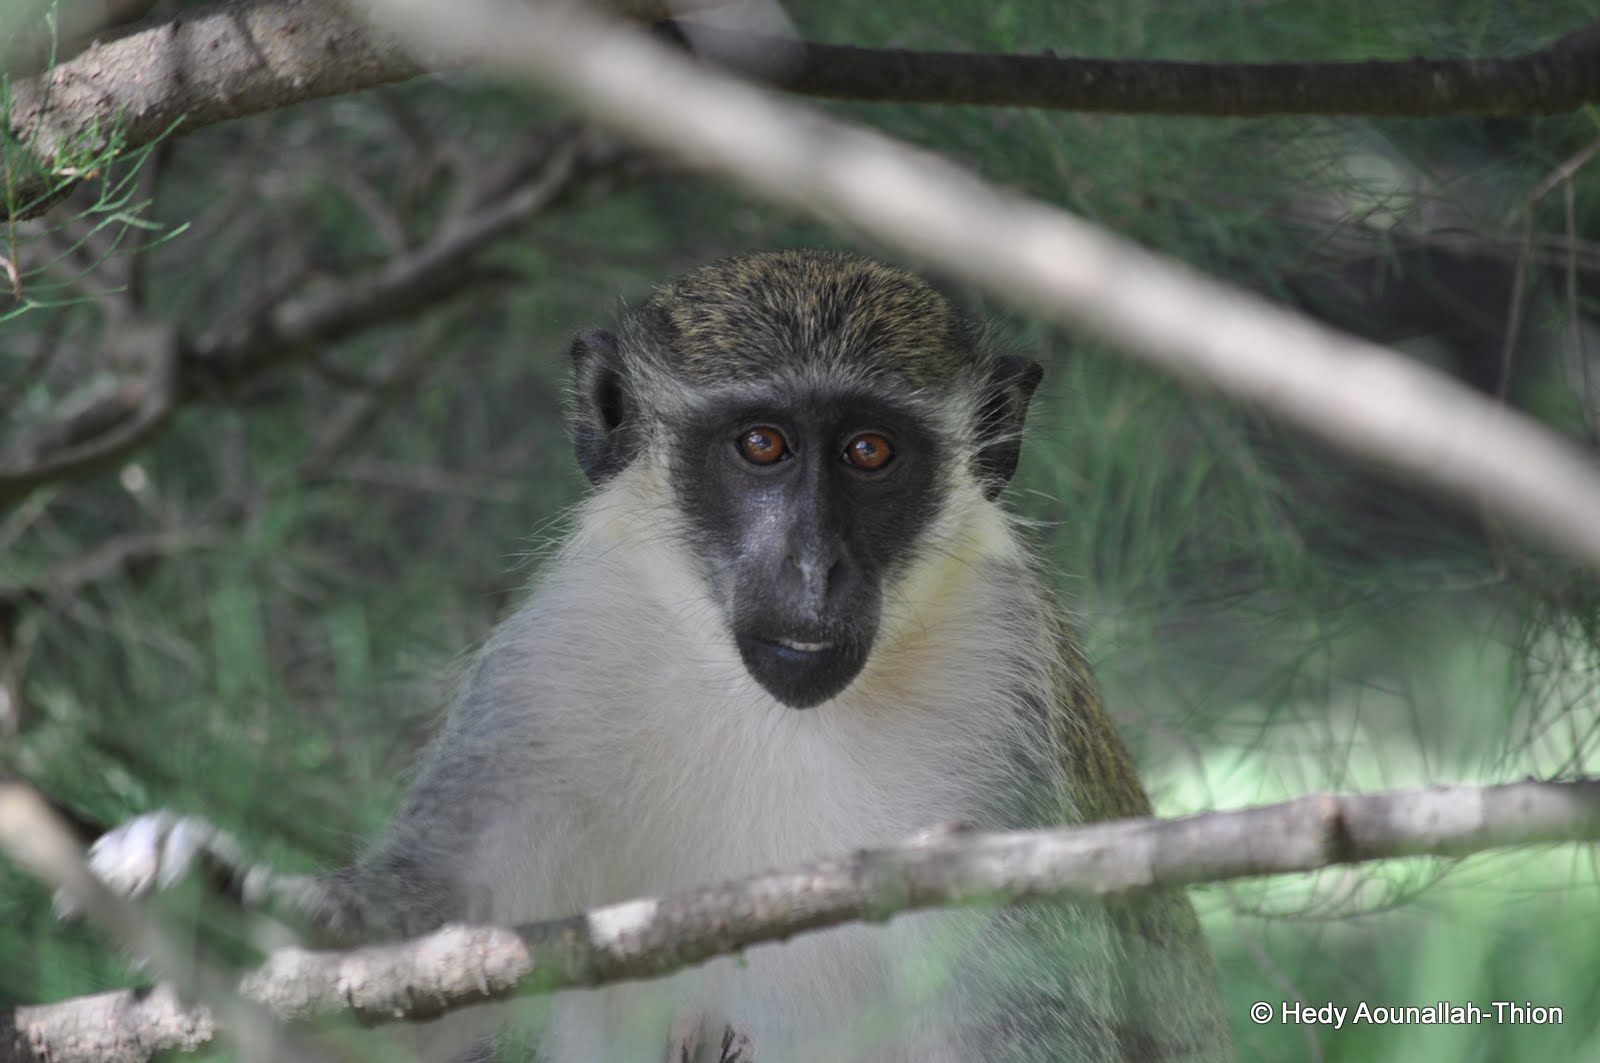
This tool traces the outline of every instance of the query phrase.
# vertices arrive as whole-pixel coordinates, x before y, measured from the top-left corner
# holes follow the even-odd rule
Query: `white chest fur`
[[[561,581],[548,584],[490,645],[498,673],[489,679],[492,710],[515,723],[495,730],[526,763],[507,773],[517,791],[481,842],[477,888],[492,898],[492,918],[520,923],[632,898],[658,896],[731,877],[899,840],[946,821],[984,819],[984,795],[1002,780],[1027,714],[1007,702],[1008,644],[1019,635],[982,609],[980,589],[940,584],[972,580],[975,566],[952,550],[950,564],[900,593],[968,604],[932,610],[919,601],[920,623],[898,626],[891,606],[881,637],[894,643],[893,665],[869,667],[842,696],[811,711],[779,705],[747,676],[697,578],[637,541],[611,550],[602,539],[560,565]],[[668,1024],[691,1013],[735,1024],[752,1036],[763,1062],[824,1059],[937,1060],[944,1044],[927,1003],[941,981],[940,958],[967,917],[933,914],[816,934],[688,971],[664,982],[561,995],[553,1006],[544,1050],[550,1063],[653,1063],[663,1057]],[[578,688],[563,677],[589,676]]]

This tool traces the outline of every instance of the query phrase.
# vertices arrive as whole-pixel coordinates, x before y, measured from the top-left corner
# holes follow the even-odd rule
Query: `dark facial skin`
[[[676,445],[680,501],[699,536],[699,545],[728,613],[738,649],[749,673],[778,701],[795,708],[811,708],[839,694],[856,678],[870,654],[881,614],[883,584],[933,515],[938,449],[928,431],[914,417],[867,396],[830,397],[771,393],[716,407],[718,412],[682,429]]]

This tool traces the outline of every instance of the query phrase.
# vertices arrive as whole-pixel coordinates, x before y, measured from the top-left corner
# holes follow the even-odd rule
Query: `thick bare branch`
[[[1597,22],[1530,54],[1507,58],[1315,63],[1194,63],[975,53],[928,53],[787,41],[696,25],[691,39],[707,58],[794,92],[833,98],[947,104],[1002,105],[1101,112],[1212,115],[1325,114],[1544,114],[1568,111],[1600,98],[1600,27]],[[75,156],[92,156],[117,139],[127,149],[142,147],[180,123],[182,132],[312,99],[385,85],[453,64],[425,51],[411,55],[347,17],[344,4],[317,0],[232,0],[209,8],[191,9],[95,45],[51,70],[13,85],[12,133],[43,166],[31,174],[20,157],[6,160],[15,180],[15,217],[31,217],[58,200]],[[691,4],[627,0],[610,6],[643,22],[718,6],[719,0]]]
[[[143,1063],[163,1052],[196,1050],[213,1041],[218,1032],[208,1010],[185,1005],[171,986],[163,985],[148,989],[115,991],[75,999],[59,1004],[17,1007],[11,1014],[0,1014],[0,1062],[14,1063]]]
[[[57,0],[49,5],[21,0],[0,11],[0,30],[7,39],[0,46],[0,62],[13,77],[36,74],[55,62],[67,59],[93,44],[96,38],[146,16],[154,6],[156,0]]]
[[[1600,780],[1447,787],[1356,796],[1315,795],[1273,805],[1173,819],[1133,819],[1058,830],[999,833],[937,832],[907,844],[738,880],[659,900],[640,899],[521,928],[451,926],[413,941],[341,952],[280,951],[244,980],[242,991],[282,1019],[305,1020],[343,1015],[374,1023],[434,1017],[450,1009],[524,993],[656,977],[721,955],[851,921],[882,921],[912,909],[1071,897],[1084,899],[1402,857],[1463,855],[1506,846],[1600,839]],[[128,990],[121,1001],[101,997],[18,1010],[14,1024],[24,1037],[73,1025],[68,1013],[80,1008],[133,1016],[145,992]],[[163,1013],[156,1020],[174,1048],[188,1026]],[[32,1058],[12,1050],[0,1041],[0,1063]],[[155,1044],[156,1035],[141,1030],[141,1044]]]
[[[937,156],[796,106],[736,79],[705,70],[636,31],[567,5],[453,5],[448,15],[420,0],[381,0],[381,10],[438,47],[454,44],[567,97],[588,113],[671,158],[726,176],[768,197],[856,230],[1062,325],[1091,331],[1160,369],[1255,404],[1347,451],[1498,515],[1592,563],[1600,563],[1600,467],[1589,454],[1450,378],[1384,348],[1345,335],[1144,249],[1052,206],[996,189]]]
[[[94,156],[118,140],[128,148],[148,144],[180,123],[191,129],[316,98],[355,91],[412,77],[424,70],[405,50],[348,19],[341,4],[310,0],[238,0],[203,9],[182,8],[171,17],[94,46],[69,61],[11,86],[10,132],[53,174],[70,165],[75,157]],[[22,217],[34,213],[54,183],[49,173],[29,176],[20,154],[4,161],[21,180],[15,205]]]

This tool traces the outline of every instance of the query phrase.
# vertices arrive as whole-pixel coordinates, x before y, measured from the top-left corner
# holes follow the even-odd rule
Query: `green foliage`
[[[499,277],[437,313],[434,334],[411,323],[368,331],[310,359],[371,373],[417,336],[436,347],[435,368],[326,468],[303,473],[320,433],[353,395],[308,367],[238,400],[195,402],[122,469],[0,513],[0,588],[30,582],[129,531],[198,526],[204,542],[27,607],[26,730],[0,752],[0,762],[105,823],[161,805],[203,811],[282,866],[330,866],[381,825],[445,694],[452,665],[503,613],[581,489],[560,424],[567,337],[694,262],[748,248],[849,241],[730,191],[682,175],[617,185],[566,201],[492,254]],[[1592,586],[1517,544],[1488,544],[1474,515],[1444,508],[1239,410],[962,292],[955,293],[1048,366],[1015,496],[1083,621],[1112,706],[1141,753],[1162,811],[1236,806],[1323,789],[1479,781],[1595,768],[1596,599]],[[1515,243],[1531,186],[1595,135],[1593,116],[1499,123],[1151,119],[952,108],[829,105],[1222,275],[1289,299],[1348,265],[1339,241],[1355,232],[1386,255],[1421,211],[1449,207],[1471,234]],[[1201,892],[1244,1059],[1592,1059],[1600,960],[1581,931],[1597,913],[1590,858],[1564,848],[1447,865],[1424,861]],[[211,129],[176,144],[155,207],[107,146],[69,163],[115,175],[79,217],[62,259],[89,270],[135,226],[169,237],[145,244],[149,306],[192,333],[233,320],[273,277],[304,268],[312,283],[374,269],[392,250],[348,189],[360,180],[416,234],[441,215],[449,186],[423,172],[404,127],[458,137],[461,156],[487,164],[549,107],[473,78],[440,79]],[[1507,53],[1539,45],[1593,17],[1578,0],[1095,2],[836,5],[804,11],[805,34],[837,41],[1170,58],[1306,59]],[[89,931],[52,922],[44,891],[0,864],[0,1000],[50,1000],[136,980]],[[52,328],[91,352],[105,329],[83,294],[47,269],[0,309],[0,396],[19,378],[32,381],[0,418],[57,404],[75,382],[28,374],[27,345]],[[1312,1029],[1249,1022],[1252,1001],[1353,1005],[1511,1000],[1565,1008],[1562,1024]],[[1570,318],[1557,281],[1532,280],[1515,400],[1569,429],[1585,421],[1559,341]],[[1574,234],[1594,236],[1595,167],[1576,179]],[[1417,329],[1418,352],[1456,369],[1436,332]],[[1399,266],[1361,275],[1373,291],[1411,279]],[[1564,231],[1559,194],[1539,206],[1539,226]],[[1492,292],[1509,305],[1509,272]]]
[[[150,201],[141,186],[139,174],[177,125],[149,144],[129,150],[116,123],[105,129],[96,121],[46,162],[17,140],[11,122],[7,80],[0,75],[0,197],[1,255],[7,267],[0,291],[0,326],[31,312],[66,308],[115,293],[86,279],[109,259],[132,250],[141,253],[182,233],[184,222],[165,228],[149,219]],[[17,218],[83,185],[92,189],[70,229],[63,229],[43,259],[31,269],[19,267],[23,243],[35,243],[40,237],[20,234]],[[25,200],[18,189],[35,187],[42,179],[44,190]]]

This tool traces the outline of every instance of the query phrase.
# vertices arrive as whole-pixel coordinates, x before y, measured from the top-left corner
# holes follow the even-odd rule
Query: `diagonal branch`
[[[1497,786],[1455,786],[1352,796],[1313,795],[1278,804],[1171,819],[1129,819],[1066,829],[979,834],[956,830],[936,832],[910,843],[749,877],[662,899],[640,899],[523,927],[449,926],[416,940],[339,952],[282,949],[244,980],[240,991],[281,1019],[304,1021],[346,1016],[371,1024],[432,1018],[456,1008],[517,995],[659,976],[757,945],[855,921],[883,922],[902,912],[937,907],[1107,896],[1403,857],[1459,857],[1505,846],[1600,840],[1600,780],[1527,781]],[[48,1043],[61,1063],[97,1057],[74,1054],[64,1034],[83,1016],[121,1015],[129,1045],[181,1048],[190,1028],[135,989],[113,994],[16,1009],[9,1043],[0,1017],[0,1063],[34,1059],[25,1050]]]
[[[707,59],[800,94],[857,100],[1014,106],[1098,112],[1244,116],[1278,114],[1560,114],[1600,98],[1600,22],[1528,54],[1506,58],[1306,63],[1173,62],[985,53],[926,52],[796,42],[695,24],[691,38]],[[459,64],[433,55],[415,56],[345,13],[348,4],[324,0],[228,0],[140,25],[36,76],[12,82],[9,120],[14,143],[0,138],[0,165],[11,172],[12,203],[0,205],[0,217],[33,217],[58,201],[72,181],[73,158],[95,158],[114,143],[123,151],[143,147],[177,126],[184,131],[331,95],[361,91]],[[720,0],[619,0],[610,7],[640,22],[717,6]]]

